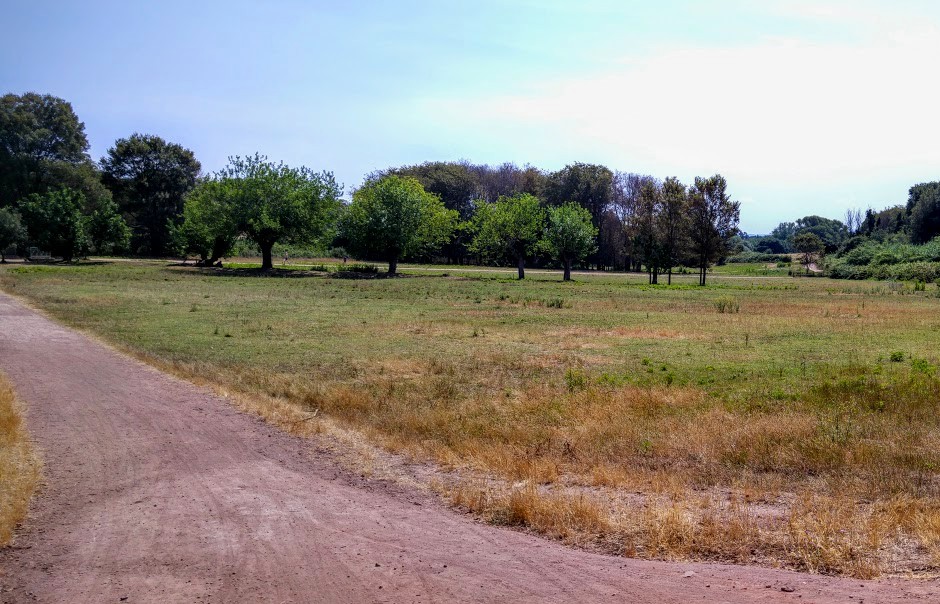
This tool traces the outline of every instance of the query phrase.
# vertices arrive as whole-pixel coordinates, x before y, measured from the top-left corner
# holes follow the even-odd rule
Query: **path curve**
[[[47,487],[34,503],[30,520],[13,548],[0,552],[0,602],[498,602],[860,602],[940,602],[940,585],[930,582],[865,582],[735,566],[646,562],[586,553],[519,532],[479,524],[436,503],[432,497],[378,481],[368,481],[343,471],[314,441],[292,437],[237,411],[211,393],[162,373],[59,325],[0,293],[0,363],[27,405],[29,425],[44,453]]]

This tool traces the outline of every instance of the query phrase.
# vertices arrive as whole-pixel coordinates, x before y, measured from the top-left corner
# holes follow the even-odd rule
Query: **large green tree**
[[[403,257],[429,254],[439,249],[449,241],[458,221],[458,211],[445,208],[439,197],[426,191],[418,180],[412,177],[390,175],[370,181],[354,192],[352,202],[343,214],[340,227],[352,253],[360,257],[386,260],[389,266],[388,275],[396,275],[398,261]]]
[[[8,94],[0,97],[0,207],[8,206],[33,193],[43,193],[64,186],[81,189],[87,198],[92,191],[76,185],[95,172],[87,153],[88,144],[83,125],[69,103],[57,97],[32,93],[22,95]]]
[[[915,243],[924,243],[940,235],[940,182],[921,183],[910,188],[907,210],[911,240]]]
[[[495,204],[486,204],[479,207],[474,221],[476,233],[470,247],[472,251],[485,257],[494,258],[510,257],[516,260],[519,280],[524,279],[526,260],[536,252],[543,236],[545,224],[545,213],[538,198],[529,194],[523,193],[508,197],[500,197]]]
[[[309,243],[323,236],[332,225],[340,203],[341,191],[330,172],[315,172],[304,167],[293,168],[281,163],[270,162],[266,157],[256,154],[254,156],[230,158],[228,165],[215,176],[224,183],[222,190],[225,195],[223,206],[240,233],[258,245],[262,255],[262,269],[273,269],[272,250],[275,243]]]
[[[570,281],[572,264],[583,260],[597,249],[597,242],[598,229],[592,224],[590,212],[585,208],[573,202],[569,202],[562,205],[549,208],[547,212],[547,225],[545,233],[544,244],[546,248],[555,259],[563,264],[563,281]]]
[[[547,205],[554,206],[572,201],[587,209],[592,217],[592,224],[596,227],[600,227],[604,213],[611,204],[614,173],[603,165],[576,162],[548,175],[544,188],[543,198]],[[590,259],[595,263],[601,258],[608,258],[616,253],[612,250],[600,249],[597,257]]]
[[[689,226],[690,253],[695,257],[700,271],[699,284],[705,286],[708,267],[727,252],[731,241],[738,233],[738,226],[740,214],[740,203],[731,200],[727,193],[727,182],[720,174],[707,178],[696,177],[689,194],[688,216]]]
[[[7,263],[4,254],[7,249],[25,243],[27,236],[27,231],[21,220],[20,215],[16,212],[9,208],[0,208],[0,263]]]
[[[174,250],[184,257],[194,253],[199,256],[202,265],[210,266],[229,253],[239,233],[236,217],[227,204],[231,196],[228,190],[231,183],[215,178],[207,178],[198,183],[196,187],[186,195],[182,221],[178,226],[170,224],[171,237]]]
[[[62,189],[42,195],[33,193],[20,204],[21,212],[28,226],[29,240],[52,255],[61,257],[67,262],[82,254],[86,253],[91,244],[88,234],[86,220],[83,211],[85,201],[82,193],[69,189]]]
[[[82,191],[66,188],[41,194],[35,193],[20,202],[19,206],[28,234],[28,242],[55,256],[59,256],[68,262],[81,255],[93,253],[106,255],[125,251],[129,242],[130,232],[123,219],[117,212],[116,205],[108,198],[91,209]]]
[[[169,143],[158,136],[135,134],[129,137],[117,140],[100,161],[103,182],[109,188],[133,232],[133,248],[135,253],[153,256],[165,256],[170,250],[170,228],[181,222],[185,194],[195,186],[201,168],[192,151],[174,143]]]

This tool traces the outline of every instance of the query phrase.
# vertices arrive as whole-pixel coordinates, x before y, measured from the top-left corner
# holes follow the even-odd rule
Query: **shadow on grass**
[[[286,278],[325,278],[348,279],[374,279],[405,278],[402,274],[391,276],[384,272],[340,271],[306,270],[275,268],[270,269],[250,268],[202,267],[190,264],[176,263],[167,266],[181,268],[188,268],[191,272],[218,277]]]

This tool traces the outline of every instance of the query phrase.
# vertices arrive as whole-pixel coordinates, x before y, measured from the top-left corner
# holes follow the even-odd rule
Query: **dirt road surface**
[[[237,411],[210,393],[166,375],[57,324],[0,293],[0,363],[27,404],[29,425],[44,452],[47,483],[14,547],[0,552],[0,602],[129,602],[618,602],[641,603],[729,602],[940,602],[940,585],[934,582],[896,580],[875,582],[819,577],[775,570],[707,564],[675,564],[622,559],[579,551],[516,531],[479,524],[438,504],[432,496],[348,473],[312,440],[292,437]]]

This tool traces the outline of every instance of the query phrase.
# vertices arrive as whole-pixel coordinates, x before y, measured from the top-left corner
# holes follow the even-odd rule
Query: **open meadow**
[[[736,265],[715,268],[707,287],[696,286],[698,275],[675,275],[672,287],[647,285],[645,275],[575,274],[573,282],[561,282],[558,272],[530,271],[522,282],[510,270],[400,266],[401,278],[385,279],[368,272],[281,270],[264,273],[238,263],[222,270],[139,262],[104,262],[81,265],[11,265],[0,269],[0,286],[68,324],[91,333],[185,378],[211,383],[260,402],[256,411],[289,430],[315,432],[329,424],[356,432],[390,452],[435,465],[428,483],[452,503],[496,523],[522,526],[571,543],[634,557],[753,563],[860,577],[934,573],[940,566],[940,352],[940,300],[936,286],[786,277],[786,268]]]

